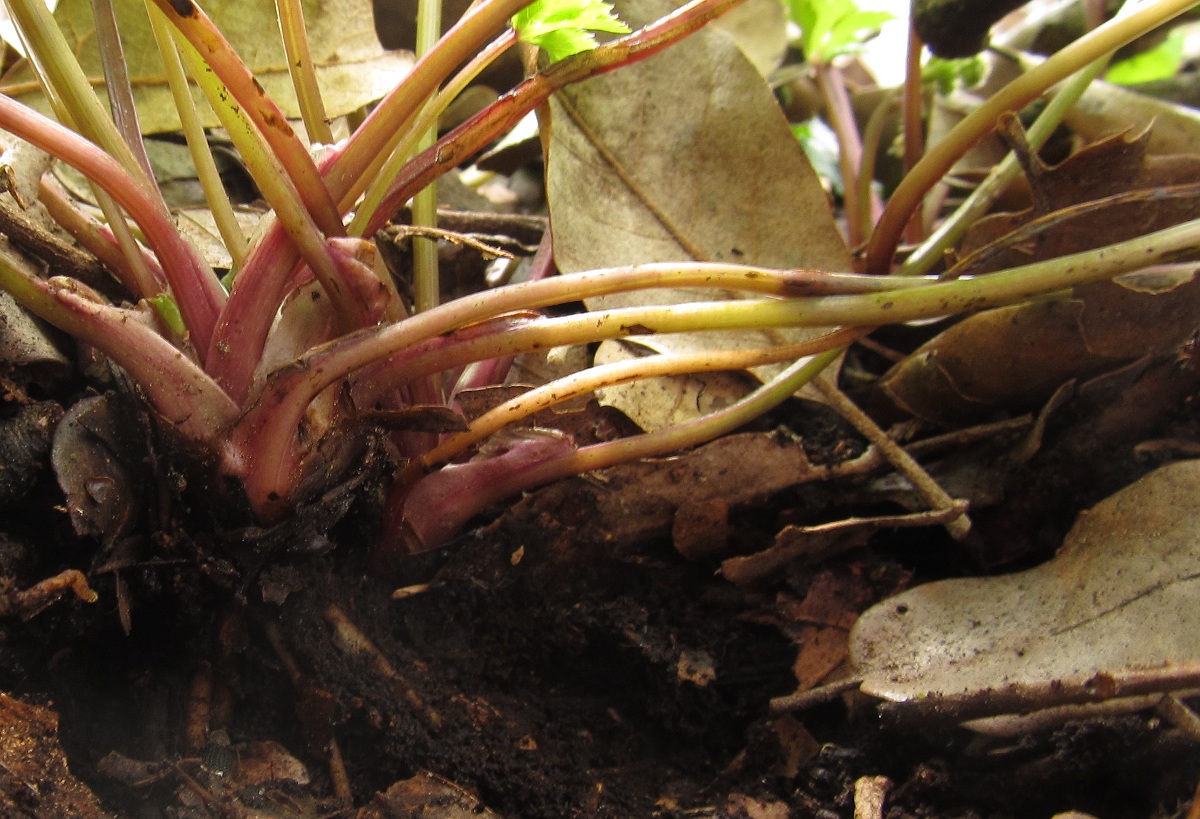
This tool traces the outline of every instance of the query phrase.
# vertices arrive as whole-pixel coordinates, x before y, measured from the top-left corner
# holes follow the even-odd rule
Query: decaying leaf
[[[1091,83],[1081,99],[1066,113],[1064,123],[1085,140],[1091,140],[1126,128],[1151,126],[1150,149],[1153,154],[1176,154],[1195,150],[1200,133],[1200,114],[1193,108],[1159,99],[1108,83],[1098,81]]]
[[[385,791],[376,795],[370,806],[365,806],[359,814],[364,819],[400,819],[404,817],[420,816],[437,819],[499,819],[499,815],[487,808],[478,799],[459,786],[430,772],[422,771],[409,779],[397,781]]]
[[[570,87],[553,101],[547,184],[557,265],[565,272],[659,261],[695,260],[754,264],[783,268],[810,267],[828,270],[849,270],[850,261],[831,214],[828,200],[764,79],[726,35],[703,30],[646,62]],[[638,342],[657,351],[685,352],[703,348],[737,349],[792,343],[817,336],[822,331],[809,329],[640,337]],[[607,297],[586,302],[589,309],[732,298],[730,293],[670,290]],[[619,12],[634,27],[670,9],[671,3],[627,3]]]
[[[1019,411],[1033,408],[1071,378],[1087,378],[1147,355],[1160,355],[1175,349],[1200,328],[1200,282],[1194,277],[1194,266],[1182,265],[1155,278],[1170,278],[1165,286],[1146,286],[1149,273],[1140,273],[1076,288],[1068,299],[1033,302],[985,311],[953,325],[893,368],[880,381],[877,388],[894,404],[910,414],[948,426],[979,419],[998,407]],[[1200,158],[1193,154],[1147,158],[1148,133],[1116,135],[1084,149],[1055,167],[1046,167],[1035,157],[1027,158],[1035,207],[1020,213],[994,215],[976,224],[963,244],[964,261],[955,271],[978,274],[1092,249],[1102,244],[1130,238],[1200,216],[1200,200],[1191,187],[1200,177]]]
[[[773,433],[744,433],[726,436],[680,456],[629,463],[601,471],[593,478],[568,479],[540,489],[513,506],[501,520],[513,525],[532,521],[549,540],[553,530],[568,531],[578,526],[589,540],[626,544],[669,534],[678,511],[694,517],[697,506],[718,498],[732,508],[758,501],[798,484],[828,479],[839,472],[839,465],[812,464],[800,443]]]
[[[58,738],[58,715],[51,709],[22,702],[0,693],[0,772],[0,813],[6,816],[69,816],[81,819],[100,819],[108,816],[93,793],[71,773]]]
[[[344,0],[335,4],[304,0],[303,9],[323,97],[329,117],[342,116],[382,97],[408,73],[413,60],[407,52],[386,52],[376,38],[371,0]],[[299,117],[299,109],[292,89],[274,4],[236,2],[232,0],[209,0],[203,7],[288,117]],[[114,0],[142,129],[146,133],[177,131],[180,127],[142,0]],[[54,15],[81,62],[85,73],[99,88],[103,75],[89,0],[62,0]],[[6,92],[29,104],[45,107],[28,67],[5,76]],[[199,111],[207,128],[219,124],[200,94],[195,90]]]
[[[1055,680],[1087,678],[1196,662],[1200,655],[1200,550],[1195,535],[1195,521],[1200,518],[1200,461],[1191,460],[1162,467],[1080,515],[1056,558],[1038,568],[1006,576],[946,580],[927,584],[882,602],[861,615],[850,638],[851,657],[863,678],[862,691],[888,700],[905,702],[929,696],[955,696],[1018,686],[1051,685]]]
[[[108,395],[82,399],[69,409],[55,431],[51,453],[52,464],[60,486],[63,490],[72,525],[78,534],[98,538],[110,545],[128,531],[133,524],[140,501],[137,487],[126,460],[127,447],[123,444],[115,403]]]

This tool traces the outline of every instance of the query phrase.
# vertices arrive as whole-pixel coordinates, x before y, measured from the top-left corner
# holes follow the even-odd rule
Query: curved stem
[[[216,446],[221,434],[236,417],[237,409],[225,394],[191,361],[135,313],[99,301],[72,279],[56,279],[46,282],[24,268],[21,261],[0,249],[0,287],[33,313],[79,340],[94,346],[127,371],[154,409],[187,441]]]
[[[784,401],[820,374],[841,352],[835,349],[808,361],[798,362],[748,396],[723,409],[702,418],[658,431],[588,446],[517,469],[499,470],[491,481],[473,484],[471,493],[452,505],[438,510],[438,518],[420,545],[424,548],[435,548],[445,538],[456,532],[481,510],[525,490],[563,478],[638,460],[672,453],[707,442],[735,430]]]
[[[267,95],[250,70],[239,58],[208,16],[191,0],[153,0],[164,15],[190,43],[206,65],[229,91],[283,166],[299,194],[312,219],[326,236],[342,235],[344,230],[334,202],[305,146],[293,130],[281,110]]]
[[[166,78],[197,175],[216,226],[236,268],[241,266],[246,255],[247,239],[235,216],[228,196],[225,190],[192,97],[187,78],[168,22],[156,6],[147,0],[145,4],[155,42],[164,66]]]
[[[603,289],[603,284],[580,274],[504,288],[481,297],[462,299],[416,316],[405,322],[324,345],[272,378],[258,404],[244,415],[234,442],[252,503],[263,509],[287,503],[286,496],[293,481],[299,452],[295,436],[309,404],[321,391],[355,370],[394,356],[412,366],[411,375],[422,374],[415,360],[418,355],[444,356],[423,362],[424,366],[459,364],[467,352],[481,359],[568,342],[669,332],[782,327],[874,326],[935,317],[999,305],[1097,280],[1177,257],[1179,253],[1200,246],[1200,219],[1112,246],[987,275],[886,292],[780,300],[753,300],[626,308],[557,319],[540,319],[521,329],[467,341],[450,350],[453,340],[438,337],[456,327],[513,309],[532,307],[565,282],[576,287],[576,298],[592,295],[591,288]]]
[[[903,230],[925,195],[976,142],[993,130],[1000,114],[1021,109],[1056,84],[1083,67],[1142,35],[1196,4],[1196,0],[1157,0],[1121,19],[1114,19],[1060,50],[1039,65],[1020,75],[965,118],[925,155],[894,191],[870,239],[866,257],[866,272],[878,274],[888,273]]]
[[[122,137],[91,86],[76,57],[43,0],[10,0],[7,4],[40,75],[44,78],[82,133],[109,153],[145,190],[157,189]]]
[[[150,245],[157,255],[197,348],[203,352],[210,341],[213,327],[225,301],[225,295],[216,278],[179,234],[166,214],[160,210],[155,199],[111,157],[73,131],[36,113],[4,95],[0,95],[0,126],[73,166],[110,195],[138,223]]]
[[[334,140],[318,85],[305,24],[303,10],[300,0],[276,0],[276,6],[290,74],[302,117],[310,142],[315,143],[331,144]]]
[[[600,389],[637,380],[675,375],[722,371],[738,371],[808,356],[849,343],[856,331],[839,330],[804,343],[762,349],[701,352],[675,355],[665,354],[591,367],[525,392],[494,408],[472,422],[468,431],[450,435],[436,447],[408,464],[396,477],[395,483],[401,485],[414,480],[437,464],[447,462],[475,444],[503,428],[557,404],[591,394]]]

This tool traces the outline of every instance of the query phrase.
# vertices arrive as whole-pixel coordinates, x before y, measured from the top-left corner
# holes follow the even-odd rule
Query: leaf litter
[[[732,592],[712,586],[705,573],[719,566],[725,578],[738,583],[736,606],[757,605],[743,620],[778,627],[796,647],[791,672],[798,691],[838,683],[839,675],[852,675],[846,652],[853,649],[867,693],[903,702],[930,694],[929,681],[944,686],[942,693],[974,695],[989,686],[1027,684],[1074,675],[1159,670],[1164,662],[1188,662],[1189,642],[1172,634],[1156,649],[1138,632],[1156,617],[1176,617],[1170,596],[1189,592],[1195,572],[1185,540],[1186,517],[1169,518],[1174,496],[1157,472],[1128,490],[1133,500],[1112,501],[1124,511],[1113,518],[1102,503],[1076,526],[1090,537],[1071,535],[1055,560],[1020,577],[954,581],[970,591],[943,608],[941,584],[917,588],[868,610],[851,636],[857,613],[880,597],[911,585],[912,575],[880,562],[878,552],[897,527],[938,523],[936,516],[895,514],[894,500],[871,499],[862,483],[885,469],[883,460],[839,424],[824,451],[778,430],[742,433],[677,457],[631,465],[530,493],[440,567],[436,582],[460,599],[445,608],[429,603],[418,583],[394,610],[384,613],[377,595],[339,580],[315,593],[351,597],[365,628],[375,627],[378,657],[408,658],[418,687],[442,696],[434,681],[441,674],[455,695],[442,703],[454,719],[470,725],[449,760],[396,705],[396,690],[381,691],[368,669],[333,670],[366,660],[324,648],[317,638],[294,647],[301,660],[289,656],[285,639],[256,671],[273,675],[286,668],[298,692],[338,703],[339,713],[321,722],[296,707],[302,722],[316,722],[331,735],[334,721],[381,740],[370,753],[397,767],[416,758],[436,768],[457,763],[462,774],[455,782],[430,774],[372,782],[379,794],[362,815],[401,815],[440,802],[449,816],[488,811],[461,783],[485,781],[508,763],[501,749],[517,746],[540,761],[501,771],[514,779],[492,786],[491,796],[505,804],[543,794],[542,815],[555,815],[551,794],[588,791],[602,805],[605,777],[625,769],[611,764],[587,782],[563,781],[552,749],[572,748],[561,737],[576,726],[578,702],[560,692],[575,683],[553,673],[581,659],[607,685],[605,660],[617,656],[650,691],[611,708],[608,720],[577,731],[588,742],[607,731],[646,740],[629,729],[638,718],[691,730],[688,695],[712,710],[725,707],[711,694],[736,688],[739,675],[754,675],[751,663],[740,664],[730,645],[753,637],[714,618],[711,628],[720,638],[695,634],[628,591],[629,585],[662,583],[654,572],[671,562],[648,545],[667,538],[707,579],[699,584],[687,573],[671,601],[690,613],[699,600],[723,614]],[[589,128],[569,158],[576,163],[603,130],[641,121],[640,135],[667,135],[635,156],[612,152],[567,171],[595,181],[586,198],[556,215],[554,240],[564,270],[624,263],[631,236],[665,250],[663,258],[711,258],[846,270],[850,262],[829,214],[824,193],[804,163],[793,160],[794,140],[785,147],[775,107],[766,108],[761,79],[751,84],[742,62],[716,35],[698,58],[643,84],[656,92],[635,111],[592,113],[604,103],[630,94],[620,86],[589,101],[582,89],[573,100]],[[967,342],[950,342],[961,322],[937,344],[938,374],[951,373],[938,392],[923,381],[905,392],[899,409],[955,431],[978,419],[1037,409],[1067,381],[1067,395],[1027,438],[982,438],[954,453],[978,470],[988,470],[998,448],[1010,457],[1011,481],[1025,480],[1024,468],[1052,451],[1069,460],[1087,451],[1086,445],[1064,440],[1054,422],[1082,429],[1089,397],[1116,444],[1126,448],[1152,431],[1149,424],[1131,423],[1114,391],[1182,400],[1169,390],[1136,392],[1149,382],[1167,381],[1195,320],[1194,281],[1178,276],[1177,301],[1146,293],[1142,312],[1129,310],[1130,288],[1119,286],[1035,306],[1018,318],[995,310]],[[714,148],[701,140],[699,154],[709,162],[681,181],[705,180],[707,187],[688,190],[661,165],[678,161],[678,138],[650,115],[683,121],[669,99],[694,85],[702,86],[705,105],[728,104],[723,117],[764,123],[752,146]],[[1049,212],[1021,216],[975,246],[1024,257],[1048,235],[1068,249],[1079,236],[1096,235],[1129,221],[1118,215]],[[787,758],[771,775],[783,774],[792,787],[817,788],[817,771],[839,771],[800,718],[777,714],[770,723],[771,745],[753,745],[740,736],[729,745],[757,752],[783,750]],[[284,604],[313,591],[289,575],[290,563],[263,576],[262,589],[270,617],[286,623],[288,636],[323,634],[319,606]],[[964,659],[948,671],[936,665],[941,649],[933,636],[925,649],[913,637],[937,631],[943,641],[960,637],[964,612],[993,620],[966,630],[984,657],[973,673]],[[908,615],[942,619],[935,625],[872,645],[865,662],[858,651],[875,618],[912,598]],[[62,467],[73,514],[89,499],[88,482],[113,459],[95,428],[84,431],[93,450],[79,467]],[[999,635],[1012,613],[1014,588],[1029,599],[1029,578],[1040,571],[1044,621],[1030,616]],[[794,816],[783,802],[734,793],[720,807],[731,815]],[[714,379],[692,380],[691,391],[668,393],[668,406],[727,400]],[[1072,639],[1119,622],[1123,623],[1109,652],[1093,658]],[[89,523],[103,540],[123,534],[126,511],[91,513]],[[549,612],[549,642],[535,646],[511,622]],[[550,681],[542,713],[514,700],[513,691]],[[517,675],[468,691],[464,680],[482,665]],[[1002,239],[1040,216],[1056,219],[1049,231]],[[560,103],[553,114],[555,138],[567,139],[574,122]],[[999,386],[981,386],[962,375],[981,364],[984,371],[998,370]],[[1075,179],[1111,175],[1112,148],[1096,150],[1103,173],[1071,171]],[[249,674],[237,681],[266,713],[279,704],[263,704],[257,682]],[[706,87],[695,79],[710,68],[728,75],[730,86]],[[1043,369],[1037,352],[1068,349],[1064,363]],[[590,407],[572,417],[580,426],[599,425],[604,417]],[[746,169],[729,159],[771,156],[769,175],[757,161]],[[786,195],[768,195],[752,185],[772,183],[782,177]],[[928,424],[893,429],[897,438],[930,433]],[[751,770],[742,751],[721,776]],[[620,151],[638,139],[624,132],[606,138]],[[61,426],[60,456],[79,442]],[[485,623],[461,601],[483,598]],[[518,673],[503,664],[506,651],[527,665]],[[610,225],[617,218],[629,231],[596,232],[595,224]],[[451,657],[450,671],[425,666],[434,657]],[[1155,198],[1148,192],[1133,208],[1141,214]],[[1093,471],[1103,466],[1103,450],[1089,454]],[[1092,191],[1060,210],[1105,196]],[[1046,634],[1067,642],[1045,647],[1037,641]],[[903,664],[924,655],[932,665],[916,668]],[[539,426],[560,427],[564,419],[541,417]],[[565,153],[551,153],[552,180]],[[736,203],[731,211],[704,212],[714,204]],[[1009,606],[982,607],[989,598],[1009,599]],[[974,362],[956,369],[943,363],[956,357]],[[1028,666],[1011,659],[1020,651],[1035,658]],[[67,656],[61,662],[76,671],[87,666]],[[685,127],[700,134],[714,130],[693,122]],[[480,546],[483,537],[494,537],[499,549]],[[584,566],[587,578],[574,576],[571,566]],[[1110,322],[1092,324],[1089,309]],[[1170,479],[1189,491],[1193,479]],[[1132,585],[1115,586],[1110,577],[1129,579]],[[574,212],[584,213],[585,222],[570,224]],[[1049,316],[1040,324],[1029,317],[1039,311]],[[1014,367],[993,367],[997,359],[1014,362]],[[738,172],[731,177],[719,173],[726,164]],[[1164,542],[1146,533],[1170,532]],[[966,403],[966,412],[941,408]],[[638,419],[645,428],[654,428],[654,419]],[[746,97],[758,107],[738,109]],[[1122,180],[1116,192],[1134,189]],[[670,796],[659,807],[674,810]],[[624,71],[603,78],[616,83]],[[631,260],[647,260],[640,249]]]

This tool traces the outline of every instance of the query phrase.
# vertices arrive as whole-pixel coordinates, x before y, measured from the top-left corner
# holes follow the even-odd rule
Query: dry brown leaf
[[[998,408],[1023,412],[1048,398],[1060,385],[1073,378],[1087,378],[1139,358],[1173,351],[1200,328],[1200,285],[1190,268],[1173,271],[1170,287],[1142,287],[1138,274],[1076,288],[1070,298],[1021,304],[987,311],[961,321],[926,344],[887,373],[878,384],[879,391],[903,411],[946,426],[979,419]],[[1034,209],[988,217],[974,227],[964,242],[962,272],[978,274],[1092,249],[1200,217],[1200,197],[1187,186],[1200,180],[1200,155],[1146,158],[1148,135],[1118,135],[1089,146],[1053,168],[1030,157]]]
[[[342,116],[382,97],[408,73],[412,64],[411,53],[385,51],[376,39],[371,0],[342,0],[334,4],[303,0],[303,10],[319,81],[329,117]],[[239,2],[235,0],[208,0],[203,7],[267,91],[288,117],[299,118],[299,109],[292,89],[274,4]],[[153,133],[179,130],[179,122],[142,0],[114,0],[142,132]],[[61,0],[54,15],[94,86],[100,89],[103,75],[89,0]],[[6,92],[45,111],[45,104],[27,67],[5,77]],[[206,128],[219,124],[197,89],[197,104]]]
[[[78,819],[98,819],[109,816],[101,807],[95,795],[70,772],[58,738],[58,715],[48,708],[27,704],[0,693],[0,768],[4,773],[0,786],[0,813],[5,816],[74,817]]]
[[[830,478],[831,467],[811,463],[800,443],[773,433],[744,433],[729,435],[678,456],[634,462],[599,471],[592,477],[561,481],[537,491],[511,507],[501,520],[512,525],[533,524],[551,541],[555,530],[569,532],[580,526],[590,541],[625,544],[634,544],[670,533],[678,509],[720,498],[733,508],[754,502],[798,484]]]
[[[729,38],[718,32],[702,31],[651,59],[569,88],[553,102],[547,185],[558,267],[566,272],[648,262],[693,260],[744,263],[783,268],[810,267],[847,271],[851,263],[823,190],[764,79]],[[640,337],[639,342],[657,351],[685,352],[701,348],[739,349],[792,343],[819,335],[821,330],[805,329]],[[588,300],[589,309],[732,298],[735,294],[669,289]],[[626,3],[619,11],[630,25],[637,26],[672,8],[672,3]]]
[[[1193,108],[1158,99],[1124,88],[1100,81],[1093,81],[1081,99],[1065,114],[1064,123],[1085,140],[1091,140],[1132,127],[1152,127],[1150,151],[1156,154],[1177,154],[1194,150],[1200,139],[1200,114]]]
[[[863,692],[901,703],[928,696],[957,696],[1010,687],[1046,685],[1060,679],[1085,679],[1102,672],[1115,674],[1195,661],[1200,655],[1200,552],[1195,535],[1195,521],[1200,518],[1200,461],[1183,461],[1159,469],[1080,515],[1056,558],[1038,568],[1006,576],[946,580],[922,586],[877,604],[861,616],[851,637],[851,656],[863,678]]]
[[[499,819],[499,815],[488,809],[474,796],[461,787],[433,773],[423,771],[408,779],[397,781],[384,792],[376,794],[373,800],[356,815],[364,819],[405,819],[416,816],[432,819]]]

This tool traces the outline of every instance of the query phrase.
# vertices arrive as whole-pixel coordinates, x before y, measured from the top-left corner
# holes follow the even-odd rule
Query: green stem
[[[179,53],[175,45],[169,24],[157,7],[147,0],[146,7],[153,35],[164,66],[167,80],[197,175],[216,226],[236,268],[242,265],[247,250],[247,239],[237,220],[221,179],[202,125],[199,119]]]
[[[1021,172],[1021,167],[1015,155],[1011,151],[968,197],[905,261],[896,273],[900,275],[924,275],[943,259],[947,250],[957,245],[968,229],[984,215],[996,200]],[[1097,59],[1075,74],[1057,91],[1026,132],[1026,139],[1033,152],[1041,149],[1068,112],[1082,96],[1095,78],[1104,72],[1113,56],[1109,53]],[[1131,8],[1128,2],[1122,9]]]
[[[1196,0],[1159,0],[1143,7],[1122,19],[1114,19],[1060,50],[1039,65],[1023,73],[965,118],[925,155],[894,191],[870,239],[866,257],[866,271],[878,274],[889,272],[894,254],[905,226],[925,195],[975,143],[992,131],[1000,115],[1007,111],[1018,111],[1051,87],[1087,65],[1153,29],[1196,4]]]
[[[422,108],[420,115],[404,129],[406,134],[379,169],[372,168],[368,175],[373,179],[347,228],[348,235],[361,236],[375,217],[393,179],[399,175],[405,163],[411,159],[420,135],[435,127],[437,120],[446,109],[480,72],[518,41],[515,32],[509,29],[491,42],[480,52],[439,92],[431,103]]]
[[[438,241],[423,237],[413,237],[414,289],[414,308],[418,313],[436,307],[440,300],[440,281],[438,265]],[[424,57],[434,48],[439,37],[442,5],[441,0],[419,0],[417,23],[416,52],[419,57]],[[435,228],[437,221],[437,184],[435,180],[414,196],[412,206],[412,218],[414,226]],[[437,140],[436,125],[431,125],[419,133],[418,150],[427,149]],[[432,94],[425,107],[432,103]]]
[[[155,179],[144,144],[125,57],[112,0],[91,0],[98,44],[104,72],[106,86],[113,120],[120,135],[148,179]]]
[[[290,75],[310,143],[332,144],[334,140],[322,97],[318,85],[300,0],[275,0]]]
[[[351,201],[361,195],[371,180],[368,172],[377,158],[388,156],[405,133],[400,126],[412,117],[456,67],[466,62],[499,31],[507,27],[509,18],[533,0],[484,0],[470,8],[429,53],[419,60],[405,81],[383,99],[348,141],[325,175],[325,181],[335,201]]]
[[[843,207],[847,229],[847,243],[852,248],[858,247],[864,240],[867,234],[862,230],[862,226],[871,222],[869,199],[860,199],[859,172],[862,160],[862,146],[844,80],[836,66],[818,63],[814,65],[817,83],[824,101],[827,118],[836,135],[839,146],[839,165],[843,181]]]
[[[246,111],[229,93],[216,73],[206,70],[203,60],[189,41],[177,34],[176,39],[180,54],[194,79],[204,92],[261,193],[273,210],[276,218],[325,290],[338,315],[344,331],[350,331],[372,323],[363,304],[344,285],[341,274],[317,223],[275,154],[246,115]]]
[[[327,236],[344,235],[344,230],[334,202],[305,146],[290,126],[281,110],[266,94],[249,69],[240,59],[206,14],[191,0],[152,0],[192,46],[205,64],[226,88],[282,165],[315,224]],[[193,76],[198,82],[201,78],[193,71]]]

